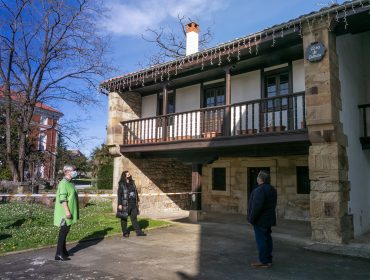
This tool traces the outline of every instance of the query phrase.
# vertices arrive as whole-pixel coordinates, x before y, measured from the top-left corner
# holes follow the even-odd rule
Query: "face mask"
[[[77,171],[72,171],[71,176],[72,178],[76,178],[78,174],[77,175]]]

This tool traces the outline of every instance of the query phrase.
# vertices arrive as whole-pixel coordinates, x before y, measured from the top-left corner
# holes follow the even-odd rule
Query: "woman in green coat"
[[[63,169],[64,174],[64,178],[59,182],[57,190],[56,197],[54,215],[54,225],[60,227],[59,235],[58,238],[57,251],[55,256],[55,260],[59,260],[64,261],[69,260],[68,256],[69,256],[68,252],[66,249],[66,239],[70,229],[71,225],[76,223],[79,218],[79,213],[78,194],[74,184],[70,181],[77,176],[77,172],[76,172],[74,167],[70,165],[65,165]]]

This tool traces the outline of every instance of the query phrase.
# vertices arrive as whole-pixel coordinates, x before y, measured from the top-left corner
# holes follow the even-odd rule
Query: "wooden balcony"
[[[303,91],[299,93],[271,98],[267,98],[221,106],[213,107],[149,118],[133,120],[122,122],[123,128],[123,141],[122,152],[147,151],[190,148],[198,148],[214,146],[220,147],[233,145],[246,144],[274,142],[278,135],[281,142],[308,140],[305,124],[305,96]],[[296,137],[304,134],[304,137]],[[176,143],[182,145],[171,145]],[[263,139],[258,137],[263,135]]]

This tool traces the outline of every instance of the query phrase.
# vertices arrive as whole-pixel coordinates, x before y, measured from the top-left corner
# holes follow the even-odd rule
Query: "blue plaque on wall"
[[[315,42],[308,46],[308,47],[306,51],[306,59],[311,62],[316,62],[322,60],[323,56],[324,57],[326,50],[325,46],[320,42]]]

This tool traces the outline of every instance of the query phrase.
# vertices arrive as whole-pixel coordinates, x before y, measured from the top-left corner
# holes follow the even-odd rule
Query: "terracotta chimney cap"
[[[194,22],[189,22],[191,23],[186,24],[186,33],[192,32],[193,31],[197,33],[199,33],[199,26],[198,24]]]

